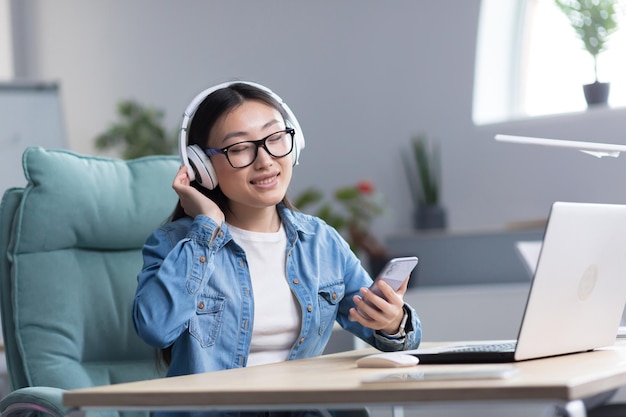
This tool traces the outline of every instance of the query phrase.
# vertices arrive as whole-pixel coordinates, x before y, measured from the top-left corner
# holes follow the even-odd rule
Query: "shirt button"
[[[200,301],[197,306],[198,306],[199,309],[204,309],[205,304],[203,303],[205,302]]]
[[[301,338],[299,341],[300,344],[303,344],[305,340],[305,338]]]
[[[294,285],[295,284],[299,284],[300,282],[300,280],[296,278],[296,279],[293,280]]]
[[[223,233],[224,232],[220,231],[217,236],[220,238],[222,238],[223,237]]]
[[[310,312],[314,309],[313,308],[310,304],[308,307],[307,305],[307,311]]]
[[[204,263],[206,262],[206,258],[205,256],[201,256],[199,259],[200,263]]]
[[[333,300],[336,300],[337,298],[337,294],[335,293],[333,293],[332,296],[331,296]]]

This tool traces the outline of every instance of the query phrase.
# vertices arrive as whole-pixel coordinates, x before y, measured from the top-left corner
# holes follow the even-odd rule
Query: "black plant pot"
[[[415,228],[419,230],[432,229],[442,229],[446,227],[447,223],[447,218],[445,209],[439,205],[422,205],[417,208],[415,215]]]
[[[584,85],[583,88],[586,101],[588,106],[592,106],[607,105],[610,89],[610,83],[604,83],[596,81],[593,83]]]

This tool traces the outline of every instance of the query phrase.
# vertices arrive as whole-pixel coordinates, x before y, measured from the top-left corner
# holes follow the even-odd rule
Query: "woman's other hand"
[[[188,175],[186,166],[181,166],[174,179],[172,187],[179,197],[181,205],[187,215],[194,218],[198,215],[205,215],[212,218],[220,226],[224,220],[224,215],[220,208],[210,199],[195,188],[190,185],[190,180]]]

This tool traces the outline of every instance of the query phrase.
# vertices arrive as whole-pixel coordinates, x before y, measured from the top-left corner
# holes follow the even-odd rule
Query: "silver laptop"
[[[473,363],[510,362],[587,351],[614,344],[626,302],[626,205],[583,203],[557,202],[552,206],[517,340],[452,344],[436,348],[422,348],[408,352],[418,356],[421,364],[438,363]]]

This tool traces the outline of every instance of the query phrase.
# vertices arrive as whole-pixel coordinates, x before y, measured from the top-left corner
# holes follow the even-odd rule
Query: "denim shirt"
[[[253,328],[254,297],[245,253],[233,240],[226,224],[219,225],[207,216],[199,215],[194,219],[187,217],[166,224],[155,231],[147,240],[143,249],[144,266],[138,276],[138,285],[133,303],[133,321],[137,334],[148,344],[156,348],[164,348],[172,345],[172,359],[167,376],[206,372],[246,366]],[[289,354],[288,360],[317,356],[322,353],[330,337],[335,320],[344,328],[371,345],[383,351],[394,351],[418,348],[421,338],[421,325],[416,311],[405,303],[404,310],[408,315],[405,337],[400,339],[390,337],[349,320],[349,309],[354,306],[352,298],[363,287],[368,287],[372,280],[343,238],[331,227],[318,218],[291,210],[281,204],[277,207],[287,235],[286,260],[286,274],[289,285],[298,302],[301,312],[301,328]]]

